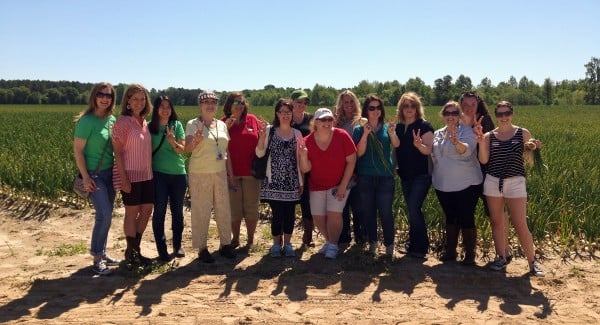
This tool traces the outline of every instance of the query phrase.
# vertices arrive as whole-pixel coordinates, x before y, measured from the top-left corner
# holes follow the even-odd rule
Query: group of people
[[[116,190],[120,189],[125,207],[124,231],[127,242],[125,257],[127,263],[144,264],[151,260],[141,254],[140,242],[151,215],[158,257],[162,262],[186,255],[182,246],[184,196],[188,185],[191,201],[192,247],[198,250],[198,261],[210,263],[215,261],[207,246],[209,221],[214,214],[220,241],[219,255],[235,259],[243,220],[247,231],[247,246],[253,245],[261,202],[269,203],[272,214],[271,225],[272,245],[268,253],[274,258],[296,256],[292,240],[298,203],[302,212],[303,246],[314,246],[313,233],[315,226],[326,242],[317,252],[333,260],[353,239],[370,254],[378,254],[378,222],[382,228],[384,253],[393,256],[395,244],[395,221],[393,207],[396,172],[399,176],[409,222],[408,255],[417,258],[425,258],[429,250],[428,232],[422,207],[432,184],[446,219],[446,249],[440,260],[456,262],[458,242],[461,234],[464,250],[463,265],[475,265],[477,234],[474,218],[476,204],[481,197],[490,216],[497,257],[490,267],[502,271],[513,257],[506,243],[508,222],[505,212],[505,204],[534,276],[544,275],[535,257],[533,241],[526,222],[526,192],[522,152],[542,147],[528,131],[512,124],[514,109],[508,101],[497,103],[494,113],[499,126],[495,128],[484,101],[474,92],[464,92],[458,102],[450,101],[439,111],[445,126],[437,130],[425,119],[423,104],[415,92],[404,93],[399,99],[395,117],[387,121],[383,101],[376,95],[367,95],[362,104],[351,90],[339,93],[334,112],[328,108],[319,108],[312,114],[305,111],[310,99],[304,90],[294,91],[289,99],[282,98],[275,104],[273,121],[269,123],[250,113],[248,103],[241,92],[232,92],[225,98],[222,117],[217,118],[219,97],[207,90],[198,95],[199,116],[187,122],[185,130],[169,97],[159,95],[151,105],[147,90],[139,84],[130,85],[123,94],[120,117],[114,118],[115,88],[107,83],[99,83],[92,90],[87,109],[78,116],[74,142],[75,160],[96,212],[91,244],[94,271],[102,275],[111,274],[108,266],[121,263],[105,253]],[[267,159],[266,175],[263,180],[253,177],[252,161],[266,155]],[[168,251],[164,223],[168,204],[172,215],[172,254]],[[191,153],[187,166],[183,155]],[[150,123],[145,119],[151,113]]]

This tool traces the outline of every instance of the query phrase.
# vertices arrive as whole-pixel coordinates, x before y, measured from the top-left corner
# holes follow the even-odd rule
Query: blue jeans
[[[431,176],[426,174],[422,175],[419,175],[412,179],[408,180],[402,180],[401,182],[404,199],[405,199],[408,211],[409,231],[409,242],[407,250],[413,253],[426,254],[428,251],[429,243],[426,224],[425,220],[425,216],[422,211],[422,206],[427,195],[431,184]]]
[[[175,253],[181,247],[182,235],[184,226],[183,209],[184,198],[187,186],[186,175],[173,175],[154,171],[153,173],[154,187],[154,211],[152,221],[152,226],[158,253],[162,257],[168,256],[166,242],[165,229],[164,225],[167,206],[169,202],[172,219],[171,227],[173,235],[173,245]]]
[[[91,248],[90,252],[92,256],[103,256],[105,253],[108,234],[111,224],[116,191],[115,193],[113,185],[112,174],[112,168],[111,168],[99,171],[95,176],[93,171],[88,171],[95,183],[97,189],[90,193],[89,197],[95,210],[95,219],[91,241]]]
[[[375,243],[378,241],[377,230],[377,216],[379,215],[383,232],[384,240],[384,245],[387,246],[394,244],[395,228],[395,222],[392,210],[395,188],[394,176],[379,176],[359,175],[357,185],[360,196],[360,210],[367,234],[369,243]]]

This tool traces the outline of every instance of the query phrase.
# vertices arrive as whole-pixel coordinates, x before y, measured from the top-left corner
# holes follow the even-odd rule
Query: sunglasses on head
[[[448,116],[459,116],[459,114],[460,114],[458,110],[454,111],[444,111],[442,114],[442,115],[447,117]]]
[[[96,98],[103,98],[112,99],[112,93],[107,93],[97,92],[96,94]]]
[[[513,111],[507,110],[509,111],[499,112],[495,112],[495,116],[498,118],[504,117],[508,117],[513,115]]]

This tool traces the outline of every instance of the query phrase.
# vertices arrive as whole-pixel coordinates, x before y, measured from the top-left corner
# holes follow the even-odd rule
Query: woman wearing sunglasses
[[[229,144],[229,158],[226,163],[231,165],[232,174],[228,174],[229,193],[231,212],[231,218],[232,236],[231,245],[233,249],[240,245],[240,231],[242,220],[244,218],[247,232],[247,243],[246,247],[250,247],[254,242],[254,236],[259,217],[258,209],[259,205],[260,181],[252,176],[251,167],[259,137],[260,123],[255,115],[248,113],[248,104],[241,92],[232,92],[227,97],[223,108],[224,116],[220,119],[227,125],[230,137]]]
[[[477,235],[474,217],[475,210],[479,196],[479,185],[484,181],[477,156],[477,142],[475,134],[470,126],[460,123],[462,114],[458,102],[450,101],[444,105],[440,114],[446,126],[434,132],[432,157],[433,165],[432,181],[437,196],[446,218],[446,251],[440,259],[444,261],[455,261],[457,256],[456,248],[458,243],[459,233],[462,232],[465,254],[462,264],[467,265],[474,265]]]
[[[478,155],[481,164],[488,164],[487,174],[484,183],[484,192],[491,215],[493,236],[497,257],[489,268],[499,271],[506,269],[507,262],[505,254],[506,250],[506,238],[504,230],[504,207],[507,206],[516,232],[529,264],[531,274],[535,276],[541,276],[545,275],[535,257],[535,251],[532,236],[528,228],[526,215],[527,203],[525,172],[523,157],[523,150],[534,150],[541,147],[541,141],[532,140],[531,133],[526,129],[512,124],[514,112],[512,104],[507,101],[501,101],[496,105],[495,112],[498,128],[484,134],[482,127],[479,123],[474,128],[480,148]]]
[[[300,164],[302,172],[306,173],[310,171],[311,175],[308,184],[310,192],[310,207],[315,225],[324,236],[326,241],[319,253],[324,254],[326,258],[335,259],[338,253],[338,241],[343,227],[342,214],[349,192],[348,185],[353,173],[356,161],[356,148],[350,136],[343,130],[333,127],[334,119],[333,113],[328,108],[319,108],[314,114],[313,132],[302,141],[299,141]]]
[[[89,98],[88,107],[75,118],[76,122],[73,144],[74,155],[77,167],[83,180],[86,191],[90,192],[89,198],[95,210],[95,220],[92,232],[90,253],[93,257],[93,271],[100,275],[107,275],[112,272],[107,266],[118,266],[119,260],[109,257],[106,253],[107,238],[111,224],[115,197],[115,192],[113,185],[112,169],[114,160],[111,139],[112,126],[116,119],[112,114],[115,106],[116,93],[114,88],[110,83],[102,82],[94,85]]]
[[[360,218],[365,225],[369,244],[369,253],[376,255],[378,238],[377,231],[377,215],[380,219],[386,250],[386,255],[393,257],[395,230],[395,222],[392,208],[395,190],[394,169],[392,153],[392,147],[396,148],[400,145],[400,141],[395,133],[395,123],[386,123],[383,102],[378,96],[370,95],[365,99],[361,116],[367,120],[365,124],[355,127],[353,133],[353,139],[357,147],[357,159],[356,172],[358,176],[356,193],[358,193],[360,200]]]

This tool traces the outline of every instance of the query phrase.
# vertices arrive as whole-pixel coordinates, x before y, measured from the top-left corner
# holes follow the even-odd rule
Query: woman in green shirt
[[[156,245],[160,260],[167,262],[174,257],[184,257],[185,253],[181,246],[184,225],[183,218],[183,203],[187,185],[185,163],[183,155],[185,140],[185,133],[182,125],[169,98],[165,96],[159,96],[154,101],[154,109],[149,127],[152,138],[152,165],[154,185],[154,209],[152,224]],[[168,254],[164,227],[167,202],[169,204],[172,217],[171,224],[173,248],[173,255]]]

